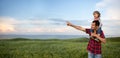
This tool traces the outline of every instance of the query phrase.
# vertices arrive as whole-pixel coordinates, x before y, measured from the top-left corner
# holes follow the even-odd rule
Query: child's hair
[[[98,21],[94,21],[91,23],[95,23],[96,26],[99,26],[100,24],[101,23],[97,20]]]
[[[95,11],[94,10],[93,15],[96,13],[97,13],[99,18],[101,15],[99,11]]]

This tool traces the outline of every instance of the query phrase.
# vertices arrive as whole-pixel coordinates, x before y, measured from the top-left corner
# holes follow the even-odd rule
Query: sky
[[[91,24],[91,23],[93,20],[93,11],[97,10],[100,11],[101,15],[102,25],[103,23],[102,30],[104,31],[105,35],[113,35],[120,36],[120,31],[119,33],[120,25],[120,3],[119,5],[120,0],[84,0],[0,0],[0,34],[32,34],[49,35],[85,35],[86,33],[80,31],[68,26],[66,26],[66,21],[69,21],[74,24],[77,25],[81,26],[85,28],[90,28]]]

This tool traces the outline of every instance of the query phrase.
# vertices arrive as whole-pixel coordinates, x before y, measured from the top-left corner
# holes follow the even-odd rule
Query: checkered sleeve
[[[86,33],[89,34],[90,34],[90,29],[86,29]]]

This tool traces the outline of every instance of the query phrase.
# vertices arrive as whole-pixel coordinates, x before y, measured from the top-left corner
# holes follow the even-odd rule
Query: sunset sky
[[[82,26],[86,28],[90,28],[92,20],[93,20],[93,11],[97,10],[100,11],[101,15],[102,24],[103,24],[102,28],[106,35],[115,35],[120,36],[120,30],[119,32],[120,26],[120,0],[0,0],[0,34],[44,34],[57,35],[55,34],[64,35],[85,35],[85,33],[75,29],[68,26],[66,26],[66,21],[69,21],[76,25],[78,25]]]

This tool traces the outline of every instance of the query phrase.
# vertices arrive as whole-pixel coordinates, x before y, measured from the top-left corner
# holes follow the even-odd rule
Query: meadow
[[[87,50],[86,48],[88,43],[88,39],[84,38],[80,38],[66,39],[61,39],[63,40],[57,39],[32,39],[18,38],[14,38],[16,39],[11,39],[5,40],[1,39],[0,42],[0,58],[86,58],[88,57]],[[107,42],[106,44],[102,44],[102,57],[105,58],[120,58],[120,37],[115,37],[117,38],[107,38]]]

